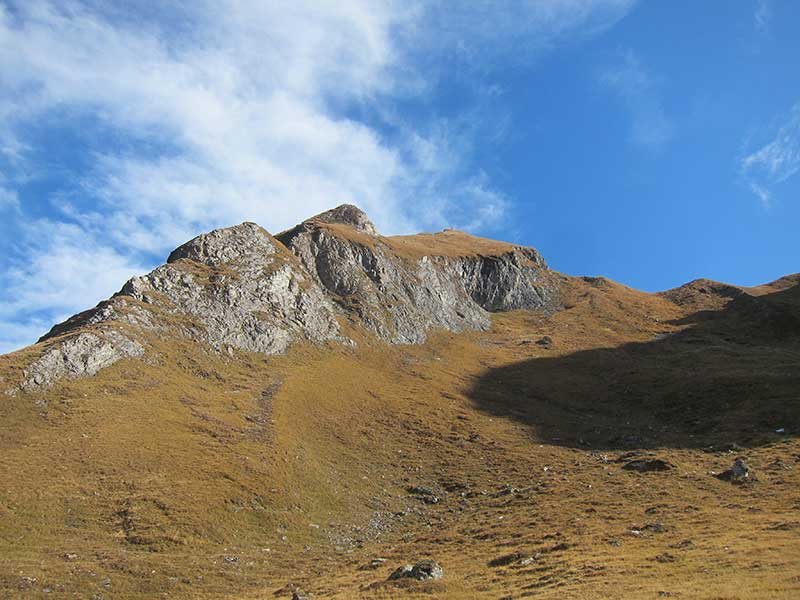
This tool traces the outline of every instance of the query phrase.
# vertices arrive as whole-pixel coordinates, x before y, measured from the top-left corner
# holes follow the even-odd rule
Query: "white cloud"
[[[0,185],[0,211],[4,212],[13,211],[15,212],[19,210],[19,200],[16,191],[5,188]]]
[[[620,63],[604,70],[600,73],[600,83],[616,93],[631,114],[631,124],[630,139],[634,144],[653,149],[659,148],[671,141],[675,134],[673,121],[666,113],[659,92],[659,81],[648,70],[635,53],[628,49],[623,55]]]
[[[98,299],[107,297],[119,289],[126,280],[134,275],[144,273],[144,267],[131,261],[113,249],[89,240],[84,229],[75,225],[45,221],[35,221],[24,226],[27,240],[21,251],[30,259],[5,272],[4,300],[0,305],[0,319],[4,322],[29,309],[44,307],[55,313],[67,315],[79,307],[88,308],[94,305]]]
[[[772,9],[770,0],[756,0],[755,5],[754,20],[757,31],[764,33],[768,31],[772,15]]]
[[[769,206],[773,195],[772,188],[786,181],[800,171],[800,102],[797,102],[782,120],[781,124],[770,134],[771,140],[757,149],[745,155],[740,162],[740,172],[751,190],[759,199],[764,206]]]
[[[507,200],[472,159],[475,128],[454,127],[433,117],[408,123],[392,114],[393,100],[431,92],[442,72],[432,63],[464,58],[456,49],[471,49],[473,65],[480,50],[541,52],[569,35],[581,37],[610,26],[632,6],[632,0],[539,0],[445,4],[433,1],[410,6],[394,0],[319,0],[308,2],[246,0],[167,2],[148,10],[91,0],[0,0],[0,159],[19,171],[34,169],[33,158],[42,151],[33,130],[67,131],[89,166],[69,174],[80,185],[64,185],[48,219],[26,224],[19,237],[28,248],[9,275],[10,285],[0,291],[0,346],[7,348],[19,323],[38,323],[39,314],[61,315],[87,308],[120,287],[127,278],[199,231],[252,219],[275,232],[341,202],[356,202],[388,233],[453,226],[476,228],[503,220]],[[23,215],[27,198],[20,196]]]
[[[751,191],[755,194],[761,203],[765,208],[769,208],[771,204],[772,197],[772,193],[761,185],[753,182],[750,182],[749,186]]]

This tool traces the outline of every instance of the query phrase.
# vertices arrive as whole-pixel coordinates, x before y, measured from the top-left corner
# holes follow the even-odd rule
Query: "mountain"
[[[659,294],[640,292],[601,277],[571,277],[552,271],[536,250],[456,232],[383,237],[360,209],[344,204],[274,236],[255,224],[247,223],[202,234],[173,251],[163,266],[127,282],[112,298],[53,327],[37,344],[0,358],[0,598],[293,598],[605,598],[793,598],[800,592],[800,528],[797,466],[800,461],[800,274],[750,289],[701,279]],[[444,576],[429,564],[389,577],[398,567],[434,559]]]

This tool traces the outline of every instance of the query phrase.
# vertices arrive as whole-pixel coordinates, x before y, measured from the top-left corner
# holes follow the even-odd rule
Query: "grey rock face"
[[[366,240],[345,239],[309,221],[279,236],[280,241],[295,253],[316,282],[330,294],[343,311],[356,314],[364,325],[382,339],[391,343],[423,343],[430,329],[456,331],[486,329],[490,323],[488,312],[518,309],[553,309],[558,303],[557,288],[544,276],[549,272],[543,260],[534,249],[517,248],[498,256],[478,256],[456,257],[431,255],[416,259],[400,256],[378,238]]]
[[[82,332],[65,340],[49,350],[31,365],[26,371],[22,388],[27,391],[50,385],[62,377],[76,377],[95,374],[100,370],[113,364],[123,358],[141,356],[145,349],[137,342],[112,329],[97,333]]]
[[[193,317],[199,327],[192,333],[218,349],[227,346],[245,350],[272,354],[284,351],[293,340],[302,338],[317,342],[341,339],[331,304],[284,249],[281,253],[267,232],[251,222],[239,226],[218,230],[199,236],[175,250],[169,257],[169,262],[144,276],[131,279],[120,292],[146,303],[157,304],[172,311]]]
[[[368,245],[336,236],[325,229],[307,224],[278,238],[295,253],[319,286],[330,294],[344,312],[355,314],[365,327],[382,339],[391,343],[421,343],[425,341],[427,331],[436,327],[453,331],[468,329],[485,329],[489,324],[488,315],[469,297],[456,270],[448,270],[430,260],[407,261],[395,256],[381,243]]]
[[[513,250],[498,256],[466,258],[453,261],[461,271],[461,278],[467,291],[475,302],[485,309],[494,312],[521,309],[532,309],[547,308],[557,301],[556,290],[541,277],[547,270],[547,265],[536,250],[529,248],[514,248]]]
[[[122,322],[145,329],[152,329],[156,327],[151,313],[139,306],[135,306],[124,297],[117,296],[101,302],[95,307],[77,314],[63,322],[54,326],[49,332],[40,338],[39,343],[71,331],[112,320],[116,322]]]

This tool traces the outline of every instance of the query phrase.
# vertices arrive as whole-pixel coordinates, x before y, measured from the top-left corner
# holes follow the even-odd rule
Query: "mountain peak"
[[[276,251],[270,235],[267,231],[255,223],[251,222],[245,222],[235,226],[216,229],[210,232],[199,235],[178,247],[170,253],[166,263],[172,263],[180,259],[185,258],[211,266],[229,262],[241,256],[259,251],[263,254],[271,254]]]
[[[344,224],[369,235],[378,235],[377,230],[364,211],[352,204],[343,204],[324,212],[304,221],[304,223],[319,222],[330,224]]]

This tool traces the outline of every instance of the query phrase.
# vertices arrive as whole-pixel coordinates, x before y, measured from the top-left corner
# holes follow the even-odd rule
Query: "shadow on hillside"
[[[741,293],[719,311],[699,311],[680,321],[688,330],[646,343],[630,343],[620,347],[588,350],[561,357],[537,358],[489,371],[468,393],[478,408],[493,415],[514,418],[528,425],[536,439],[565,446],[603,450],[660,447],[722,447],[733,443],[743,446],[761,445],[788,435],[796,435],[800,427],[800,285],[759,298]],[[785,428],[785,434],[775,433],[778,428]]]

